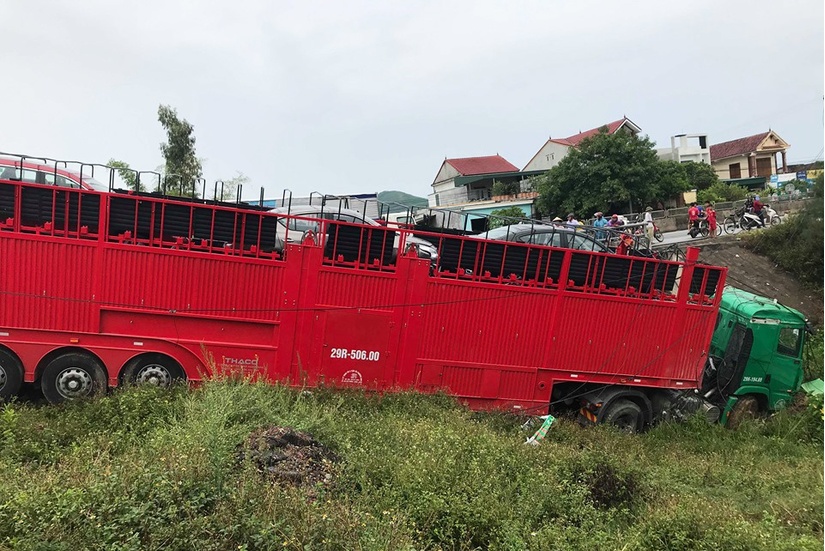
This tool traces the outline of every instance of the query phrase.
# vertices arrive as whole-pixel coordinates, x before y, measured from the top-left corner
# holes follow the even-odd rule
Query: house
[[[534,203],[538,193],[529,188],[528,179],[544,171],[524,172],[498,154],[491,156],[445,159],[442,164],[432,184],[433,193],[427,196],[430,209],[440,209],[441,213],[437,225],[470,231],[484,231],[486,227],[486,216],[501,208],[514,207],[520,208],[526,219],[535,215]],[[493,186],[495,182],[512,185],[513,191],[505,197],[493,196]]]
[[[786,172],[787,166],[786,153],[790,145],[770,129],[766,132],[717,144],[710,146],[711,163],[719,178],[725,180],[745,178],[768,178],[772,175]],[[781,169],[776,158],[777,154],[781,154]]]
[[[657,155],[662,160],[672,160],[680,163],[693,162],[711,164],[711,158],[707,135],[703,134],[682,134],[671,137],[671,147],[657,149]]]
[[[567,154],[571,148],[578,147],[582,140],[597,134],[601,129],[606,127],[608,134],[614,134],[618,132],[629,132],[636,136],[641,132],[641,128],[626,117],[605,125],[588,130],[565,138],[555,139],[551,137],[528,162],[522,171],[546,171],[559,163]]]
[[[492,156],[445,159],[442,164],[432,184],[433,193],[428,196],[428,200],[430,208],[457,206],[472,202],[491,199],[493,182],[497,181],[508,183],[519,182],[529,176],[520,171],[516,166],[497,154]]]

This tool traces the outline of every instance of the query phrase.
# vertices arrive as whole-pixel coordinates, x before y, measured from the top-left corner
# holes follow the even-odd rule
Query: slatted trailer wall
[[[271,213],[145,197],[70,190],[14,182],[0,183],[0,259],[6,268],[0,272],[0,344],[21,358],[27,382],[37,379],[56,352],[75,350],[92,355],[105,366],[109,385],[119,384],[123,368],[140,355],[154,354],[172,358],[192,381],[215,369],[300,384],[361,385],[372,389],[415,388],[428,391],[443,387],[475,408],[546,405],[554,383],[575,381],[671,388],[695,387],[701,374],[725,276],[724,268],[695,265],[695,255],[686,263],[423,233],[440,251],[437,265],[398,250],[409,232],[380,227],[323,221],[320,233],[282,251],[274,250],[277,217]]]

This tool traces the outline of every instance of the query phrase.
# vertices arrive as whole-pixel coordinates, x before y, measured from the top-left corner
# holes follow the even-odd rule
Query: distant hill
[[[376,198],[381,202],[390,206],[390,212],[402,212],[407,209],[412,207],[421,208],[426,208],[428,205],[428,199],[419,197],[400,191],[384,191],[378,193]]]

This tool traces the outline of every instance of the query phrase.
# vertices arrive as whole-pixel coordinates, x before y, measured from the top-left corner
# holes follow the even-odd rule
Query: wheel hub
[[[61,396],[67,399],[73,399],[89,395],[93,387],[93,379],[90,373],[78,367],[70,367],[60,372],[56,379],[56,389]]]
[[[6,385],[7,379],[7,374],[5,369],[1,364],[0,366],[0,389],[1,389]]]
[[[163,366],[159,364],[149,364],[141,369],[136,376],[136,382],[139,384],[148,384],[164,388],[170,386],[172,377],[168,370]]]

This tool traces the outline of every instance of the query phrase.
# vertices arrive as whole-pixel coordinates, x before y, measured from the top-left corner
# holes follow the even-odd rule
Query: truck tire
[[[150,354],[137,357],[128,362],[122,371],[121,378],[122,383],[141,385],[148,384],[164,388],[168,388],[176,381],[184,378],[182,370],[178,363],[169,357],[159,354]]]
[[[0,402],[3,402],[17,395],[21,387],[23,378],[23,367],[14,355],[4,350],[0,350]]]
[[[754,419],[758,416],[759,410],[759,405],[757,399],[752,396],[745,396],[738,399],[736,403],[731,410],[726,422],[726,427],[732,430],[737,430],[743,421]]]
[[[73,400],[93,396],[106,390],[107,382],[105,371],[98,361],[90,355],[81,353],[68,353],[59,356],[50,361],[44,369],[41,378],[41,388],[44,396],[51,404],[57,404],[69,400]]]
[[[619,399],[607,405],[608,409],[603,415],[601,422],[607,424],[611,424],[625,432],[632,433],[636,433],[641,431],[644,425],[644,418],[641,408],[635,403],[630,400],[624,399]]]

